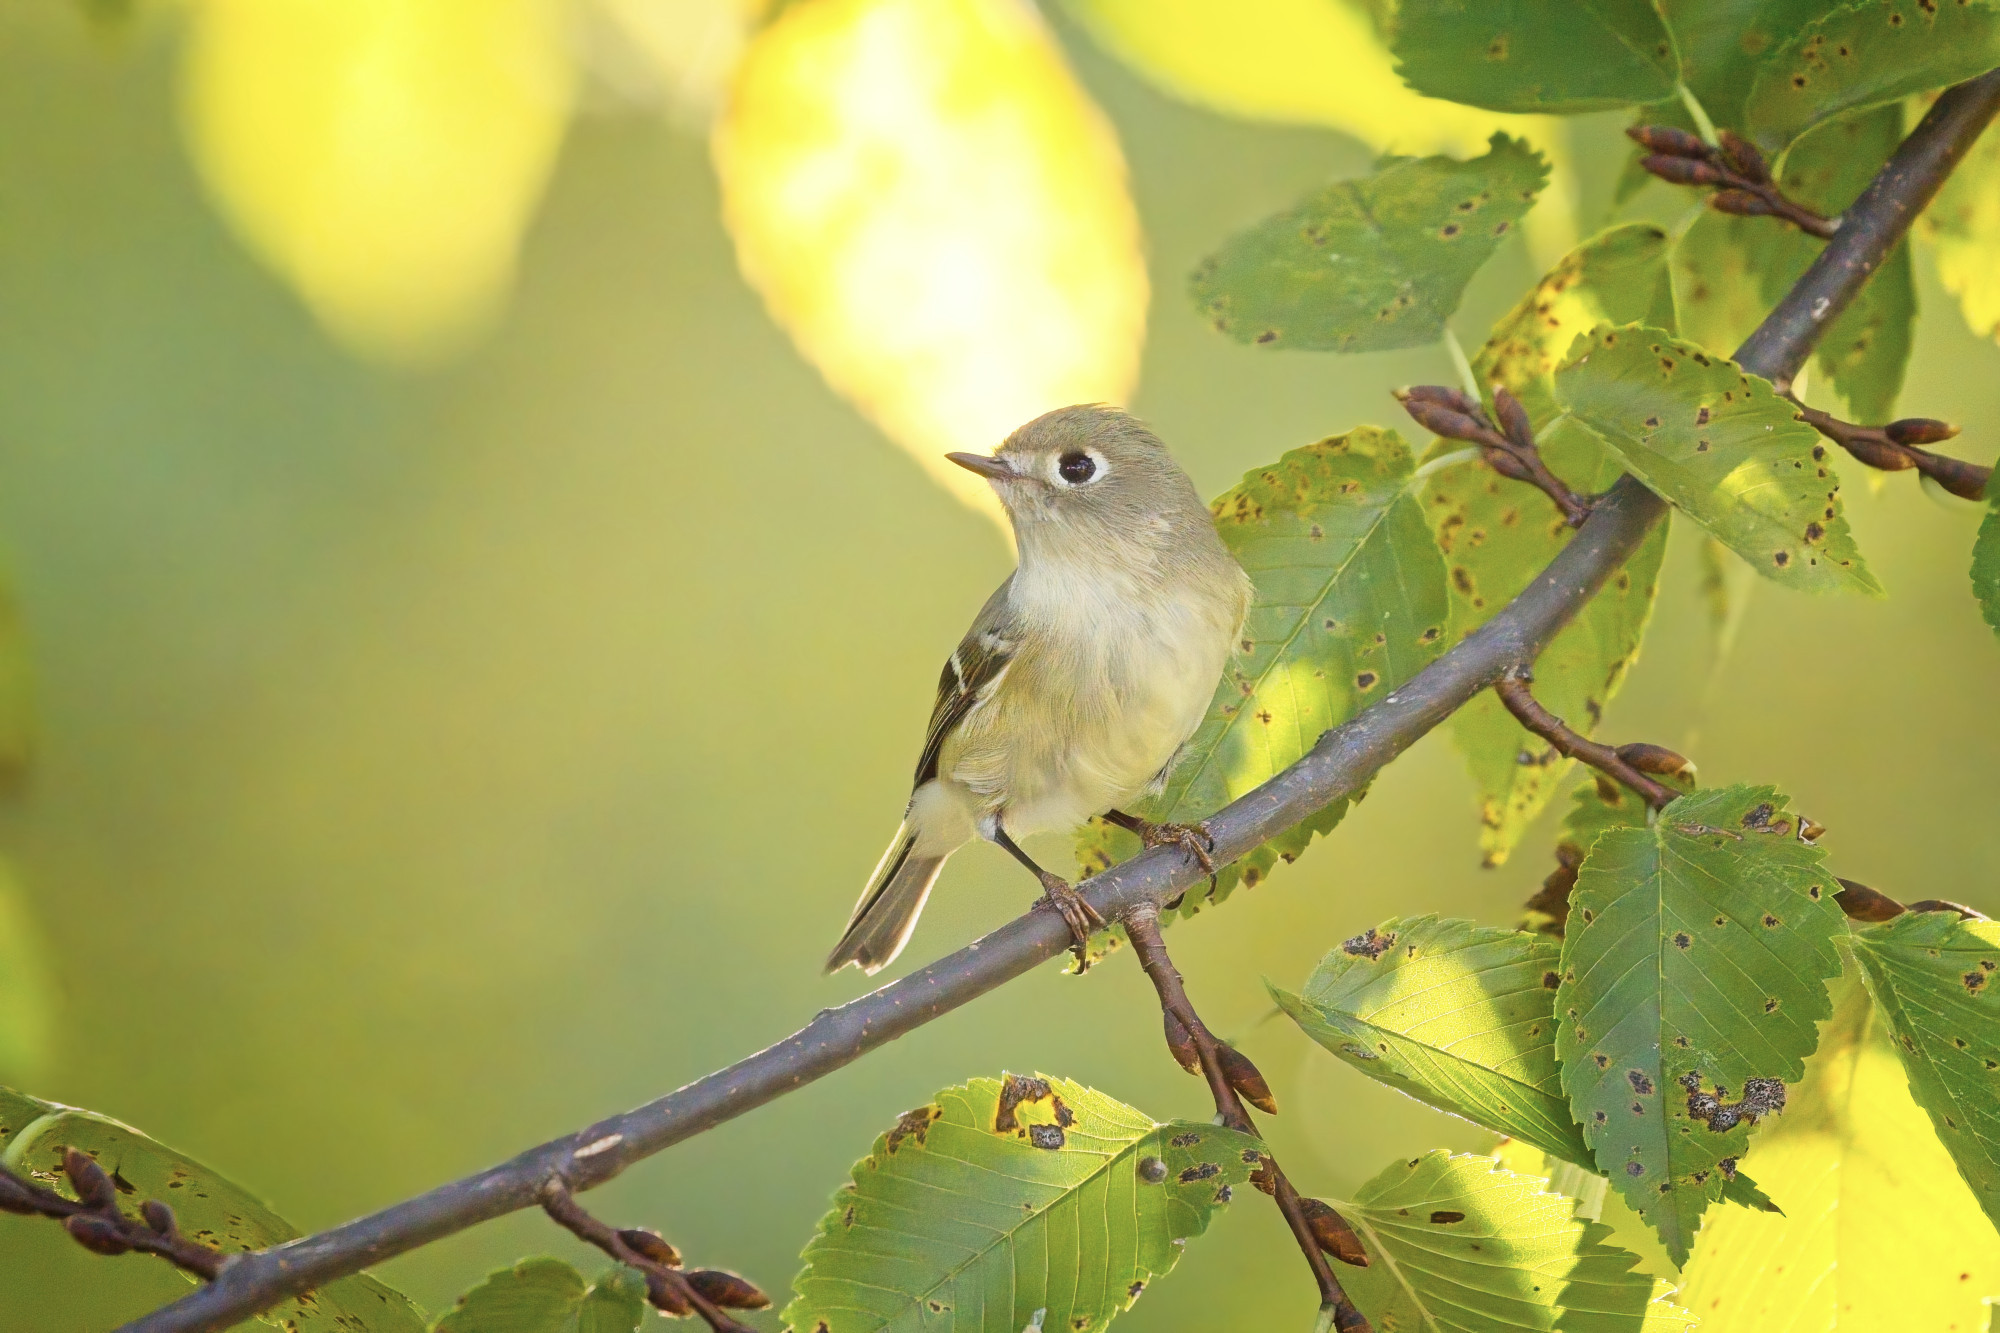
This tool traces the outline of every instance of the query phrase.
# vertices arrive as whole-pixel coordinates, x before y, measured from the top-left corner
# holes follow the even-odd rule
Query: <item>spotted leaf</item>
[[[1672,44],[1656,8],[1646,0],[1404,0],[1397,10],[1394,49],[1405,82],[1426,95],[1501,111],[1579,113],[1671,98],[1678,69]]]
[[[551,1257],[533,1257],[496,1272],[458,1298],[454,1308],[438,1318],[432,1333],[636,1333],[646,1313],[643,1282],[634,1271],[613,1267],[589,1284],[570,1264]]]
[[[1173,1266],[1186,1238],[1197,1235],[1255,1168],[1262,1147],[1256,1139],[1205,1123],[1160,1123],[1091,1089],[1060,1079],[1011,1075],[944,1089],[933,1103],[904,1114],[855,1167],[809,1245],[784,1320],[790,1329],[837,1333],[924,1329],[928,1333],[1016,1333],[1036,1322],[1045,1329],[1101,1329]]]

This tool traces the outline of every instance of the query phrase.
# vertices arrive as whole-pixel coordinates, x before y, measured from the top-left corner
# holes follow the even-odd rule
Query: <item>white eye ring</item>
[[[1108,472],[1103,457],[1094,450],[1068,450],[1053,460],[1051,467],[1053,481],[1064,486],[1079,487],[1101,479]]]

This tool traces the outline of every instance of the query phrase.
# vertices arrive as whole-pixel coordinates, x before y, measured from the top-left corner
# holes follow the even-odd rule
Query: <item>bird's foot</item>
[[[1205,824],[1158,823],[1133,816],[1124,816],[1120,822],[1140,839],[1145,849],[1167,846],[1177,847],[1208,876],[1211,896],[1218,886],[1218,868],[1213,859],[1214,839]]]
[[[1035,905],[1059,912],[1070,929],[1073,939],[1072,952],[1077,962],[1076,971],[1079,975],[1090,967],[1089,943],[1093,935],[1106,927],[1107,922],[1073,886],[1058,876],[1045,871],[1038,874],[1046,893]]]

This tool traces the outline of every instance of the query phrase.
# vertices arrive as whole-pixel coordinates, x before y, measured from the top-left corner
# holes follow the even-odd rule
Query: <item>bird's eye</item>
[[[1089,455],[1081,452],[1071,452],[1061,456],[1058,463],[1058,473],[1063,480],[1071,484],[1081,484],[1090,480],[1096,474],[1096,464]]]

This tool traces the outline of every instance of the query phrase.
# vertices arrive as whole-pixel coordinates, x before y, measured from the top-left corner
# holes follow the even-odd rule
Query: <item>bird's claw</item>
[[[1213,859],[1214,838],[1204,824],[1157,823],[1139,820],[1140,827],[1133,829],[1146,849],[1164,846],[1176,846],[1205,873],[1209,880],[1209,893],[1213,895],[1219,883],[1219,871]]]
[[[1072,952],[1077,961],[1076,971],[1079,975],[1090,967],[1089,944],[1094,935],[1108,924],[1099,912],[1068,882],[1053,874],[1045,872],[1040,876],[1045,892],[1037,907],[1046,907],[1059,913],[1069,928],[1073,939]]]

